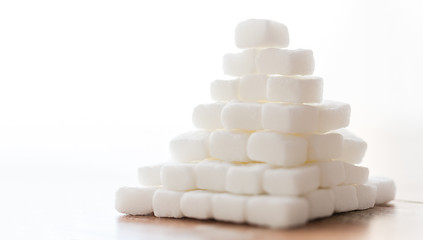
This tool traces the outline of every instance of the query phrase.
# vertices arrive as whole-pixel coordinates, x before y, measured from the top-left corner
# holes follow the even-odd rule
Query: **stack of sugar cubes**
[[[181,134],[170,141],[171,162],[163,164],[138,168],[139,187],[122,187],[116,192],[115,207],[119,212],[132,215],[142,215],[153,214],[158,217],[208,219],[238,223],[246,223],[273,228],[289,228],[304,224],[309,220],[330,216],[335,213],[372,208],[376,204],[384,204],[395,198],[395,185],[391,179],[382,177],[368,178],[369,169],[359,165],[366,152],[367,143],[346,129],[350,120],[350,107],[347,103],[322,100],[323,78],[313,75],[314,67],[313,51],[305,49],[287,49],[289,38],[287,26],[273,21],[260,19],[249,19],[238,24],[235,31],[235,43],[242,52],[226,54],[223,59],[224,74],[237,78],[229,80],[216,80],[211,83],[211,96],[213,103],[197,105],[193,112],[192,119],[196,130]]]

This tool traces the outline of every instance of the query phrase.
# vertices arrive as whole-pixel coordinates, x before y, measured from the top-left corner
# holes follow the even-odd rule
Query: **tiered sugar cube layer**
[[[312,50],[298,49],[285,49],[290,42],[286,25],[269,20],[251,19],[239,23],[235,31],[235,45],[243,50],[238,53],[226,54],[223,59],[223,73],[236,78],[229,80],[216,80],[211,83],[210,94],[214,102],[196,106],[193,111],[192,120],[196,129],[176,136],[170,143],[171,162],[138,168],[139,186],[120,188],[116,194],[116,209],[122,213],[134,215],[153,214],[158,217],[207,219],[250,224],[274,228],[289,228],[301,225],[312,219],[327,217],[335,213],[372,208],[376,204],[383,204],[395,199],[395,184],[391,179],[382,177],[369,177],[369,169],[360,165],[367,148],[366,142],[345,128],[350,124],[350,104],[334,101],[323,100],[323,78],[314,75],[314,59]]]

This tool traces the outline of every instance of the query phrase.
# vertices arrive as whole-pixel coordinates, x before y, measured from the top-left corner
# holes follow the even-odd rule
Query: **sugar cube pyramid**
[[[376,204],[385,204],[395,198],[395,184],[391,179],[382,177],[369,178],[369,169],[360,165],[367,148],[366,142],[346,129],[350,121],[350,105],[344,102],[323,100],[323,78],[313,75],[315,64],[312,50],[305,49],[286,49],[289,44],[288,28],[283,24],[266,19],[249,19],[238,24],[235,30],[235,44],[242,51],[223,55],[223,73],[236,78],[229,80],[216,80],[211,82],[210,91],[212,103],[201,104],[193,109],[192,120],[196,129],[177,136],[170,141],[171,162],[163,164],[139,167],[138,172],[140,187],[121,187],[116,193],[115,206],[119,212],[132,215],[144,215],[153,214],[158,217],[208,219],[238,223],[245,223],[272,228],[292,228],[317,218],[328,217],[335,213],[372,208]]]

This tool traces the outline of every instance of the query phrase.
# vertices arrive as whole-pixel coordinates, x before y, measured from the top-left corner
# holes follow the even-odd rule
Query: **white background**
[[[407,197],[407,192],[401,191],[401,187],[423,182],[421,175],[423,148],[422,80],[423,56],[423,1],[175,1],[103,1],[0,1],[0,181],[53,181],[64,174],[69,182],[79,176],[92,176],[91,181],[109,181],[118,184],[136,184],[136,167],[147,163],[168,161],[169,157],[167,146],[169,139],[179,133],[192,129],[191,112],[195,105],[211,101],[209,95],[209,81],[223,77],[221,63],[223,54],[237,51],[233,39],[233,30],[238,22],[250,18],[266,18],[285,23],[290,31],[291,48],[308,48],[314,51],[316,66],[315,74],[323,77],[325,81],[324,98],[349,102],[353,108],[350,129],[367,141],[369,148],[363,164],[369,167],[372,174],[394,177],[400,187],[400,197]]]

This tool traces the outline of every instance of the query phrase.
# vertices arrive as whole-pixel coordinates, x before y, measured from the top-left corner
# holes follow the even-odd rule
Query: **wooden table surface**
[[[117,239],[121,240],[144,239],[277,239],[423,239],[423,203],[418,201],[396,200],[385,206],[378,206],[369,210],[338,214],[328,218],[312,221],[304,226],[289,230],[274,230],[245,225],[240,225],[211,221],[201,221],[189,219],[177,219],[157,218],[153,216],[124,216],[115,211],[113,205],[115,190],[122,184],[118,179],[124,178],[117,173],[121,170],[110,168],[104,169],[87,166],[25,166],[13,166],[7,165],[0,168],[0,187],[1,191],[0,206],[0,220],[1,224],[0,239],[67,239],[71,240],[100,239]]]

